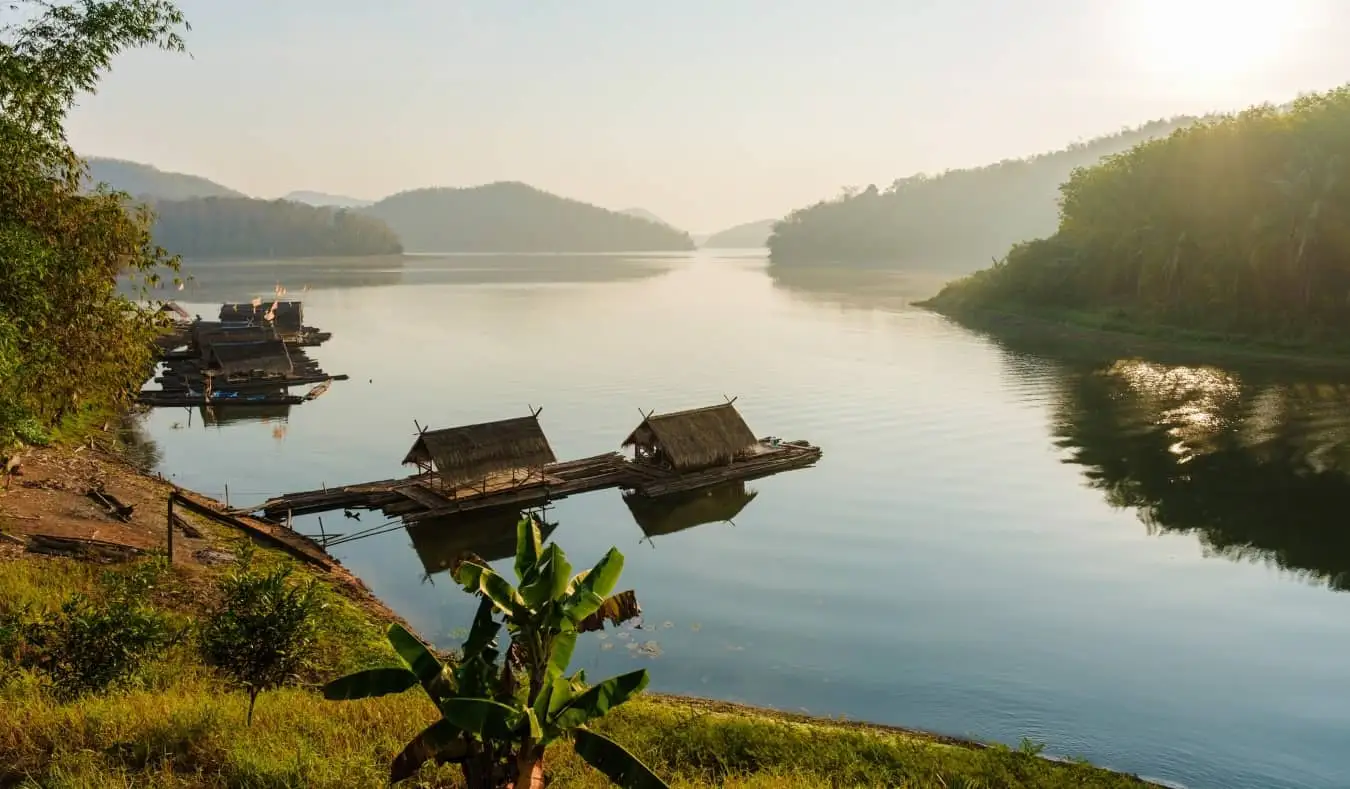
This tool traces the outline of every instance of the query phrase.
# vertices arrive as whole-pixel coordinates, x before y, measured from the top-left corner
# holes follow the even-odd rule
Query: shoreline
[[[14,477],[9,491],[0,491],[0,564],[48,559],[28,549],[34,536],[87,542],[101,550],[118,544],[139,554],[163,553],[167,539],[166,501],[174,492],[193,505],[179,505],[194,516],[212,513],[203,519],[245,535],[238,523],[267,536],[262,541],[251,535],[259,548],[280,552],[268,542],[285,542],[285,553],[304,552],[306,568],[358,607],[371,624],[383,628],[396,621],[415,634],[419,631],[377,597],[361,579],[310,538],[263,520],[240,514],[212,498],[169,482],[160,475],[145,472],[116,451],[83,446],[72,450],[47,448],[26,450],[22,476]],[[648,692],[640,697],[664,715],[678,714],[693,718],[730,719],[734,722],[785,725],[812,731],[871,736],[908,743],[910,747],[953,748],[969,752],[1005,751],[1006,746],[895,725],[777,710],[773,708],[679,694]],[[174,530],[173,565],[189,575],[205,573],[211,563],[200,557],[223,548],[219,540],[196,539]],[[89,490],[105,491],[133,509],[130,519],[123,523],[100,510]],[[1089,769],[1141,786],[1162,786],[1131,775],[1093,766]],[[1044,760],[1076,770],[1070,758],[1043,756]]]
[[[1350,373],[1350,351],[1328,348],[1264,345],[1251,338],[1186,336],[1188,330],[1164,326],[1151,327],[1140,325],[1137,330],[1123,327],[1090,325],[1069,315],[1000,309],[974,308],[935,304],[935,298],[913,302],[913,306],[932,312],[963,327],[983,334],[1016,350],[1055,349],[1071,357],[1093,358],[1108,354],[1145,356],[1151,360],[1172,364],[1233,365],[1242,367],[1296,369],[1309,372]],[[1160,332],[1177,332],[1172,336],[1163,336]]]

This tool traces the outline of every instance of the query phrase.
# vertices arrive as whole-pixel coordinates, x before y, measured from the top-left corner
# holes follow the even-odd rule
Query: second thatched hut
[[[730,464],[757,444],[757,439],[733,405],[729,403],[663,414],[646,416],[621,445],[633,448],[635,462],[667,468],[679,472],[695,471]]]

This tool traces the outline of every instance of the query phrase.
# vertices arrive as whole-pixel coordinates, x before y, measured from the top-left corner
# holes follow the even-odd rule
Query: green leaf
[[[491,699],[456,697],[444,701],[438,706],[444,718],[465,731],[481,739],[510,739],[521,715],[521,711]]]
[[[641,609],[633,590],[629,590],[606,598],[597,610],[576,622],[576,631],[580,633],[602,630],[607,622],[616,626],[641,616]]]
[[[565,730],[576,728],[595,718],[601,717],[639,692],[647,685],[649,678],[646,670],[643,669],[608,679],[593,686],[574,698],[561,710],[553,716],[551,722],[559,728]]]
[[[491,571],[487,566],[476,561],[466,560],[459,563],[452,571],[452,575],[456,582],[460,584],[466,592],[477,594],[480,587],[482,574]]]
[[[622,789],[668,789],[667,784],[636,757],[613,740],[585,728],[574,731],[574,747],[579,756],[610,779],[614,784]]]
[[[571,568],[562,549],[555,543],[549,545],[537,567],[538,573],[529,584],[522,587],[520,593],[526,605],[532,608],[537,608],[552,600],[558,600],[564,597],[568,584],[568,577],[571,572]]]
[[[543,731],[538,718],[534,710],[530,708],[524,709],[530,737],[537,743],[543,738]]]
[[[433,701],[438,702],[453,692],[453,681],[450,674],[438,658],[418,639],[398,623],[392,623],[388,629],[387,636],[392,646],[413,672]]]
[[[413,776],[427,760],[434,758],[442,762],[461,762],[468,756],[469,747],[463,736],[463,730],[443,718],[418,734],[391,763],[390,772],[390,783],[396,783]]]
[[[518,579],[523,584],[538,565],[541,553],[541,538],[538,526],[533,517],[522,517],[517,524],[517,546],[514,567]]]
[[[578,582],[578,591],[585,589],[603,598],[612,592],[622,572],[624,564],[624,556],[615,548],[611,548],[583,579]]]
[[[419,684],[419,680],[416,674],[404,667],[389,667],[364,670],[334,680],[324,685],[322,690],[325,698],[329,700],[349,700],[375,697],[402,692]]]
[[[578,633],[574,631],[567,631],[554,636],[548,657],[547,674],[549,678],[561,677],[565,672],[570,662],[577,640]]]
[[[579,590],[570,603],[565,607],[565,615],[574,627],[587,619],[598,611],[606,600],[599,595],[584,588]]]
[[[494,606],[493,602],[485,597],[481,601],[468,636],[462,647],[462,660],[469,660],[479,656],[485,648],[492,646],[495,638],[501,627],[492,617]]]

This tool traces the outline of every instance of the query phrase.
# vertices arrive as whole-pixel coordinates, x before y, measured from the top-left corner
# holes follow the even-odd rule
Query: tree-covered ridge
[[[660,224],[551,194],[518,182],[502,182],[468,188],[435,188],[406,191],[383,199],[362,212],[385,221],[402,240],[407,250],[432,252],[608,252],[689,250],[695,248],[688,234]]]
[[[98,157],[87,157],[88,175],[85,180],[86,187],[91,189],[99,183],[106,183],[110,189],[127,193],[134,197],[161,200],[181,200],[204,197],[244,197],[242,193],[200,176],[182,173],[163,171],[151,165],[119,159]]]
[[[951,170],[935,176],[921,174],[895,181],[885,189],[846,190],[840,197],[797,210],[775,225],[767,243],[774,264],[849,264],[971,271],[1006,252],[1009,245],[1055,232],[1057,190],[1074,169],[1090,165],[1145,140],[1162,136],[1196,120],[1190,117],[1156,121],[1131,130],[1067,147],[1060,151],[969,169]]]
[[[271,201],[238,197],[209,197],[180,201],[159,201],[153,205],[156,216],[153,231],[156,242],[173,253],[192,258],[353,256],[399,254],[403,248],[397,236],[381,220],[346,209],[313,206],[285,200]]]
[[[1350,85],[1331,92],[1306,96],[1283,108],[1262,106],[1192,125],[1075,172],[1062,188],[1060,227],[1051,237],[1015,246],[998,265],[947,287],[932,303],[940,309],[1009,308],[1104,311],[1123,318],[1201,330],[1302,341],[1341,341],[1350,325]]]
[[[766,219],[741,224],[723,230],[711,235],[701,245],[708,248],[758,248],[766,246],[769,237],[777,220]]]

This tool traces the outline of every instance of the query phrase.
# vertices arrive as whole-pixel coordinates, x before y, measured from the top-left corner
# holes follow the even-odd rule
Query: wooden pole
[[[225,503],[227,510],[230,506],[229,501],[229,490],[228,483],[225,483],[224,488],[224,493]]]
[[[173,537],[174,515],[174,494],[170,493],[168,498],[167,509],[167,545],[168,563],[173,564]]]
[[[320,531],[321,542],[319,543],[322,545],[326,545],[327,538],[324,531],[324,528],[321,515],[318,519],[318,523]]]

